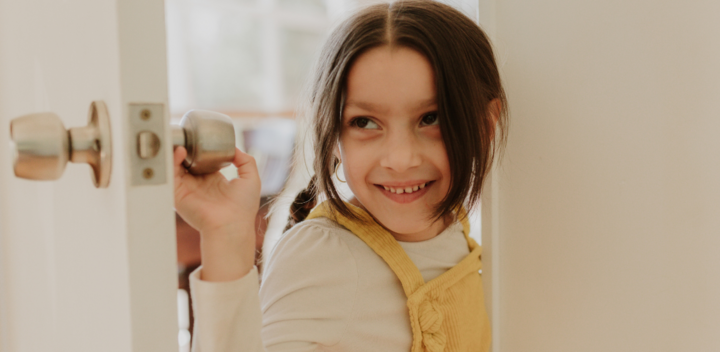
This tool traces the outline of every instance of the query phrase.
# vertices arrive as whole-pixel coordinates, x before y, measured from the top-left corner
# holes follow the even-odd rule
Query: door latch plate
[[[130,162],[131,182],[132,186],[165,184],[167,174],[164,149],[166,148],[165,137],[165,113],[164,104],[158,103],[129,103],[129,132],[127,141],[130,151]]]

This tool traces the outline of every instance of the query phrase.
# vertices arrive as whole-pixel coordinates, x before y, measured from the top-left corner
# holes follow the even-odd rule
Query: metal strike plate
[[[130,129],[127,141],[130,151],[131,186],[146,185],[159,185],[166,183],[167,168],[165,158],[165,129],[166,125],[164,104],[158,103],[154,104],[150,103],[146,104],[133,103],[129,105],[129,119]]]

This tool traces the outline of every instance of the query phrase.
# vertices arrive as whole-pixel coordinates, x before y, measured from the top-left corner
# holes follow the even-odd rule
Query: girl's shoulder
[[[302,221],[283,233],[273,249],[273,252],[283,247],[289,246],[296,247],[303,244],[314,244],[317,246],[327,245],[326,246],[338,245],[342,242],[346,242],[350,238],[355,237],[353,233],[333,220],[325,217],[320,217]]]
[[[305,220],[297,224],[283,234],[275,247],[280,247],[289,245],[296,246],[307,242],[321,246],[325,245],[330,246],[342,244],[352,249],[361,245],[365,246],[364,242],[351,231],[337,222],[327,217],[319,217]]]
[[[268,254],[266,252],[262,271],[264,281],[266,276],[281,273],[285,276],[299,275],[304,277],[307,272],[315,272],[318,278],[323,277],[331,281],[336,280],[337,276],[352,273],[356,276],[361,269],[378,263],[383,264],[382,260],[369,246],[353,233],[333,220],[325,217],[318,217],[300,222],[284,233]]]
[[[325,230],[337,232],[349,232],[347,229],[335,221],[329,218],[325,217],[318,217],[315,218],[304,220],[291,228],[284,235],[290,234],[292,232],[304,232],[318,230]]]
[[[331,263],[350,269],[354,268],[355,263],[353,259],[352,248],[356,246],[356,240],[353,234],[333,220],[323,217],[301,221],[283,234],[266,257],[266,268],[271,269],[275,267],[288,265],[299,266],[314,266],[317,261],[322,260],[323,264]]]

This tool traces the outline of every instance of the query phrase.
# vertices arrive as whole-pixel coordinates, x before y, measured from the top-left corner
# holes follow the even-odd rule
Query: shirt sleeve
[[[258,276],[256,268],[242,278],[234,281],[217,283],[199,280],[200,267],[190,276],[195,320],[193,352],[231,351],[308,352],[335,345],[341,341],[351,318],[357,287],[357,271],[355,259],[345,242],[330,228],[318,225],[316,220],[309,220],[297,225],[283,236],[266,260],[262,284],[258,292]]]
[[[202,281],[200,278],[201,266],[190,274],[190,287],[194,317],[192,352],[232,351],[264,351],[260,336],[261,324],[261,313],[259,308],[258,289],[258,275],[257,268],[253,267],[249,273],[237,280],[226,282],[214,282]]]

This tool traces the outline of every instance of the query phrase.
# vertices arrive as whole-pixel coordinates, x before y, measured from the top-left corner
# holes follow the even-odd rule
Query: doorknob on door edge
[[[38,113],[25,115],[11,120],[10,127],[11,144],[13,151],[13,162],[14,172],[17,177],[34,180],[55,180],[61,177],[68,161],[76,163],[86,163],[91,166],[93,182],[96,188],[107,188],[109,184],[112,164],[112,143],[109,116],[106,105],[103,101],[93,101],[89,109],[88,126],[72,128],[66,130],[60,118],[54,113]]]
[[[172,125],[172,138],[174,147],[182,146],[186,148],[187,154],[183,164],[191,174],[197,175],[215,172],[231,164],[234,158],[236,145],[235,132],[231,119],[227,115],[217,112],[205,110],[190,110],[183,117],[179,125]]]
[[[68,161],[76,163],[86,163],[91,166],[94,185],[98,188],[105,188],[109,186],[112,162],[112,145],[109,116],[105,102],[94,100],[89,109],[89,122],[87,126],[66,129],[57,115],[49,112],[30,114],[13,119],[10,124],[10,133],[13,151],[13,166],[16,177],[34,180],[55,180],[61,178]],[[191,110],[184,115],[180,125],[172,125],[172,140],[174,146],[184,146],[188,153],[183,163],[190,173],[197,175],[211,173],[231,164],[235,154],[235,132],[231,119],[226,115],[216,112],[204,110]],[[157,154],[160,142],[156,134],[141,130],[137,136],[138,156],[143,159],[153,159]]]

